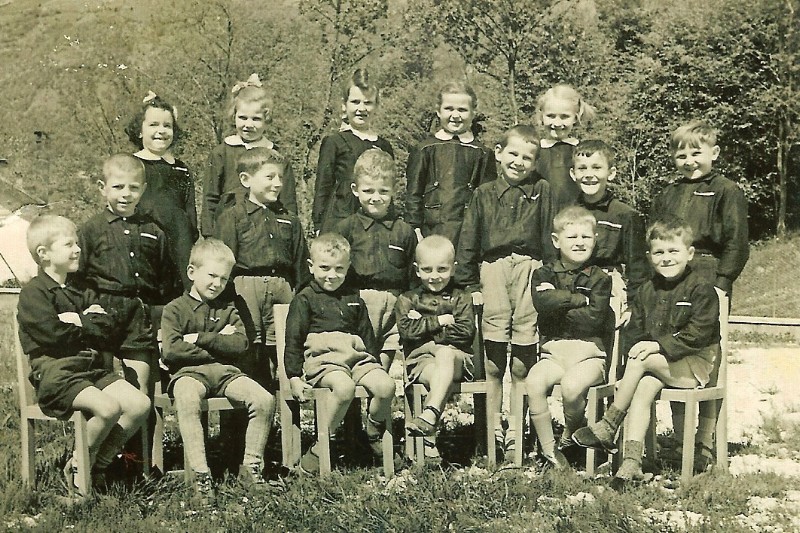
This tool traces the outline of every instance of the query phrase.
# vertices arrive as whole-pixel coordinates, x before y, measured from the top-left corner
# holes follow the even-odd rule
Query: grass
[[[795,232],[782,239],[776,238],[752,244],[750,257],[744,270],[734,286],[732,314],[739,315],[773,317],[800,317],[800,301],[796,297],[796,292],[788,281],[796,279],[800,272],[800,233]]]

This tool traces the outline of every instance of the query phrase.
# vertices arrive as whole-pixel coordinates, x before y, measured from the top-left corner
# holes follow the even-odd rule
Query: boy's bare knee
[[[513,360],[511,367],[511,375],[513,379],[518,380],[523,380],[527,377],[529,369],[525,364],[518,360]]]
[[[331,389],[333,394],[340,403],[352,401],[355,396],[355,383],[351,380],[348,381],[342,380],[332,386]]]
[[[382,398],[390,398],[394,396],[396,389],[395,380],[387,375],[376,382],[372,392],[375,397]]]
[[[274,407],[275,403],[273,395],[266,391],[265,393],[254,395],[250,407],[257,415],[267,416],[274,411]]]
[[[492,379],[501,379],[505,373],[505,366],[501,369],[495,364],[492,361],[486,360],[485,371],[487,378]]]
[[[117,422],[122,414],[122,409],[118,401],[109,395],[106,401],[96,406],[93,415],[105,420],[108,424],[113,424]]]

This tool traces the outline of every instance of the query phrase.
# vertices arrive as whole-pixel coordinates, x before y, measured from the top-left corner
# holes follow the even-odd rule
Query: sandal
[[[300,459],[299,468],[302,473],[309,475],[317,475],[320,471],[320,458],[314,450],[312,445]]]
[[[432,423],[419,416],[416,417],[406,425],[409,434],[414,437],[428,437],[436,435],[441,412],[433,406],[426,406],[423,411],[426,410],[430,410],[435,416],[436,422]]]

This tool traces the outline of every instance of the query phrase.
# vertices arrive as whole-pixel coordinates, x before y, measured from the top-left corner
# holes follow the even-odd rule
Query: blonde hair
[[[674,152],[681,148],[688,147],[693,148],[698,147],[702,144],[714,147],[717,143],[717,131],[706,122],[701,120],[693,120],[674,130],[671,135],[670,144],[671,151]]]
[[[354,71],[352,76],[342,88],[342,102],[345,103],[348,101],[350,92],[352,87],[356,87],[360,89],[365,96],[374,95],[375,104],[379,105],[379,86],[370,80],[370,76],[369,71],[365,68],[360,68]]]
[[[251,175],[258,172],[264,166],[268,164],[273,164],[279,166],[285,173],[286,159],[279,153],[272,149],[264,147],[257,147],[244,151],[237,160],[236,170],[238,174],[246,173]]]
[[[578,91],[571,86],[566,84],[557,84],[546,91],[537,99],[536,116],[536,120],[538,124],[542,124],[542,119],[543,115],[542,110],[547,102],[554,99],[560,99],[571,103],[574,107],[578,125],[583,125],[588,124],[596,115],[596,109],[592,106],[584,101]]]
[[[232,91],[231,97],[226,108],[225,115],[231,126],[235,126],[235,118],[238,105],[244,103],[259,103],[266,123],[270,115],[273,104],[272,99],[267,90],[262,87],[256,75],[252,75],[250,79],[244,82],[237,82]]]
[[[315,262],[320,254],[328,254],[334,257],[345,257],[349,260],[351,247],[348,241],[343,237],[336,233],[328,232],[320,235],[310,242],[309,252],[312,262]]]
[[[189,264],[197,268],[201,267],[206,261],[213,260],[224,262],[228,268],[232,268],[235,263],[235,257],[232,251],[223,241],[213,238],[206,238],[199,241],[192,247],[189,260]]]
[[[469,84],[464,81],[451,81],[442,86],[438,93],[438,105],[441,106],[443,101],[443,95],[448,94],[466,94],[471,98],[472,108],[473,110],[477,108],[478,104],[478,100],[477,95],[473,88]]]
[[[446,252],[451,263],[455,258],[455,249],[453,244],[447,237],[440,235],[430,235],[419,242],[415,250],[415,258],[417,262],[421,261],[421,257],[426,254]]]
[[[566,229],[569,225],[581,224],[585,223],[590,224],[593,230],[595,229],[597,224],[596,217],[589,211],[583,207],[573,205],[563,209],[553,218],[553,232],[560,233]]]
[[[102,169],[103,177],[104,182],[112,172],[117,171],[127,176],[137,176],[141,185],[146,182],[144,165],[141,160],[129,154],[123,153],[119,153],[109,157],[104,161]]]
[[[38,247],[49,248],[57,238],[69,235],[77,234],[77,229],[74,223],[66,217],[46,214],[37,216],[30,224],[26,234],[26,242],[29,252],[36,263],[40,265],[40,259],[37,252]]]
[[[390,184],[394,186],[396,179],[396,171],[394,159],[389,154],[378,148],[373,148],[365,151],[359,156],[355,163],[353,173],[353,183],[358,184],[360,179],[365,178],[382,181]]]
[[[648,245],[651,245],[653,240],[671,240],[676,238],[679,239],[688,247],[692,245],[694,240],[694,234],[690,225],[681,218],[676,216],[668,218],[663,218],[655,221],[648,227],[646,236]]]

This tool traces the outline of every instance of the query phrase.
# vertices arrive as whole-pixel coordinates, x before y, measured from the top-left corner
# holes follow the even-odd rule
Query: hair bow
[[[151,90],[149,90],[147,95],[146,95],[142,101],[143,105],[151,102],[158,96]]]
[[[263,85],[257,73],[252,73],[247,80],[237,82],[233,87],[231,93],[235,95],[243,89],[251,86],[260,88]]]

